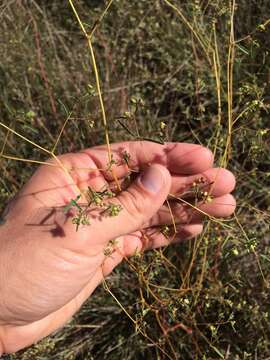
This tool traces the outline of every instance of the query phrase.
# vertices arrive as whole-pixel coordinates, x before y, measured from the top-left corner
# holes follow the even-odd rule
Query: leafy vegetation
[[[115,0],[111,2],[74,0],[76,10],[87,33],[92,34],[91,41],[95,54],[107,119],[105,129],[95,73],[86,38],[81,29],[68,1],[33,1],[29,2],[4,0],[0,6],[1,27],[0,68],[0,120],[1,162],[0,196],[2,208],[27,180],[38,164],[52,154],[75,151],[104,142],[106,131],[111,141],[147,138],[159,142],[170,140],[200,143],[208,147],[215,153],[217,166],[226,166],[235,173],[237,180],[236,194],[238,205],[235,215],[228,221],[206,220],[203,234],[190,242],[136,255],[117,268],[64,329],[27,350],[11,356],[12,359],[166,359],[266,359],[270,354],[269,296],[270,266],[269,233],[270,205],[269,190],[270,170],[269,144],[270,78],[270,30],[269,3],[265,1],[214,1],[144,0],[137,1]],[[121,209],[107,209],[112,215]],[[92,194],[91,201],[97,200],[99,194]],[[125,154],[125,162],[130,162],[129,154]]]

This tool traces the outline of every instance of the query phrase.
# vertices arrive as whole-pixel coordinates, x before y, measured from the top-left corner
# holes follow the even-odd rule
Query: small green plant
[[[123,208],[119,205],[105,202],[107,199],[115,197],[115,193],[113,191],[106,189],[102,191],[95,191],[89,187],[85,195],[87,202],[83,204],[77,202],[83,197],[79,194],[75,199],[71,199],[69,203],[65,206],[63,210],[65,214],[68,214],[71,210],[75,210],[75,214],[72,218],[72,223],[76,225],[76,231],[78,231],[80,225],[90,225],[90,221],[89,217],[92,210],[96,210],[98,208],[101,214],[107,214],[110,216],[117,216]]]
[[[86,211],[78,202],[80,200],[81,196],[82,195],[79,195],[75,198],[77,199],[71,199],[69,203],[65,206],[63,210],[65,214],[67,214],[71,211],[70,210],[74,209],[76,210],[76,214],[74,215],[72,219],[72,223],[76,225],[76,231],[78,231],[80,225],[90,225],[90,222],[87,214]]]

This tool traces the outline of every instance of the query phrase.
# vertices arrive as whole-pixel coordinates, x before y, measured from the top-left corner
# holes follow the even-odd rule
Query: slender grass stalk
[[[196,39],[201,47],[203,51],[210,66],[211,66],[212,62],[210,56],[209,57],[209,52],[206,45],[201,37],[188,20],[184,15],[182,11],[175,5],[170,1],[168,0],[163,0],[166,4],[176,12],[182,20],[183,22],[186,26],[189,29]]]
[[[171,356],[156,342],[149,337],[142,328],[138,325],[136,320],[134,319],[133,318],[121,303],[117,298],[112,292],[109,287],[104,277],[103,282],[103,286],[104,288],[112,297],[123,311],[133,323],[135,326],[138,332],[149,341],[150,341],[150,343],[159,349],[168,359],[173,360]]]
[[[235,4],[235,0],[230,1],[230,9],[231,13],[230,20],[230,25],[229,44],[227,60],[227,109],[228,115],[227,136],[226,145],[222,162],[222,166],[227,166],[230,157],[231,149],[232,136],[233,122],[233,73],[235,53],[234,27]]]
[[[102,21],[105,16],[109,10],[114,0],[110,0],[106,6],[104,10],[99,18],[95,23],[89,35],[90,39],[92,38],[99,25]]]
[[[213,152],[215,157],[216,154],[218,143],[220,139],[221,122],[222,118],[222,112],[221,91],[221,69],[219,52],[217,40],[216,27],[215,23],[213,23],[214,43],[213,60],[213,64],[216,83],[216,87],[217,99],[218,106],[217,113],[218,111],[217,118],[217,130],[215,136],[215,143]]]
[[[113,160],[110,143],[109,136],[107,120],[104,104],[102,95],[100,82],[98,69],[97,67],[95,55],[94,50],[92,44],[91,38],[88,34],[85,28],[75,7],[72,0],[69,0],[69,3],[76,18],[82,31],[86,38],[93,66],[96,81],[96,85],[99,99],[102,116],[103,123],[105,134],[105,138],[107,146],[109,164],[112,164],[112,160]],[[112,168],[112,173],[115,181],[118,187],[119,191],[121,191],[121,188],[118,180]]]

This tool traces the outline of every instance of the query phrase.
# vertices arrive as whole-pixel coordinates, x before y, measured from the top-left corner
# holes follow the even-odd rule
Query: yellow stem
[[[84,26],[74,5],[72,0],[69,0],[70,5],[77,20],[81,29],[87,40],[93,66],[94,74],[95,74],[96,86],[98,94],[100,105],[102,116],[103,124],[105,132],[105,138],[107,146],[109,163],[110,165],[112,161],[112,156],[109,137],[107,119],[103,100],[102,95],[98,69],[97,67],[95,55],[91,40],[91,38],[88,34]],[[118,179],[115,174],[113,170],[112,169],[112,173],[115,181],[119,190],[121,192],[121,188]]]

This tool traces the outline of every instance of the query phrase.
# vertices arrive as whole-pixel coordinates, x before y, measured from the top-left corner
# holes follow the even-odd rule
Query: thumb
[[[117,237],[131,233],[141,229],[144,223],[146,223],[158,210],[162,206],[168,195],[171,187],[171,176],[167,168],[159,164],[155,164],[147,168],[126,190],[121,192],[114,200],[114,203],[120,204],[121,210],[117,216],[113,217],[107,217],[103,223],[103,233],[106,238],[104,240],[105,242]],[[104,234],[104,229],[106,229],[106,234]]]

